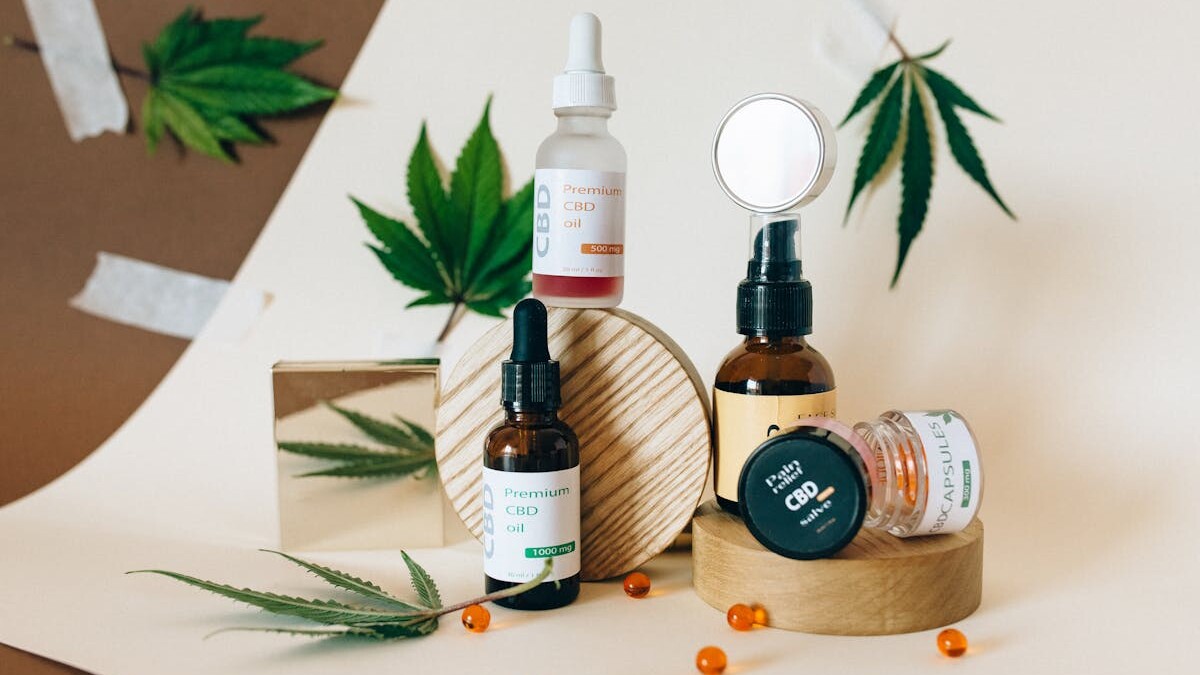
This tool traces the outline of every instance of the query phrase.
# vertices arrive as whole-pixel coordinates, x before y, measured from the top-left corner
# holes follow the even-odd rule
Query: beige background
[[[894,255],[895,177],[844,230],[839,225],[862,126],[842,132],[843,164],[827,195],[805,210],[805,267],[817,296],[815,344],[827,354],[838,376],[839,409],[851,421],[894,407],[956,407],[971,421],[983,445],[987,485],[982,514],[987,525],[984,606],[962,626],[976,647],[958,666],[974,672],[1188,670],[1200,589],[1190,481],[1200,467],[1190,426],[1198,368],[1195,252],[1200,240],[1191,212],[1200,142],[1186,91],[1200,54],[1192,33],[1200,10],[1177,2],[1096,8],[1091,2],[907,3],[899,34],[914,52],[956,39],[937,65],[1006,122],[968,121],[998,188],[1022,220],[1010,223],[941,152],[930,218],[897,291],[886,290]],[[274,359],[370,353],[382,331],[428,340],[444,321],[445,307],[397,311],[414,294],[392,283],[362,247],[363,229],[344,195],[351,192],[392,213],[408,212],[399,182],[421,118],[429,118],[433,144],[449,163],[476,121],[486,91],[496,92],[492,120],[514,176],[528,176],[537,142],[551,131],[549,79],[561,64],[568,9],[561,3],[462,6],[431,2],[389,4],[347,83],[347,98],[334,108],[237,280],[276,293],[276,301],[247,343],[232,349],[198,342],[136,418],[56,493],[4,513],[3,525],[52,551],[62,537],[44,524],[47,512],[84,529],[109,520],[115,544],[79,578],[98,580],[81,595],[77,621],[86,620],[116,591],[100,583],[148,556],[144,539],[185,519],[191,539],[155,549],[155,560],[218,574],[235,566],[245,582],[276,583],[275,570],[244,552],[270,536],[263,458],[243,448],[262,448],[269,414],[254,374]],[[617,79],[620,108],[611,128],[630,150],[627,308],[656,322],[680,342],[708,380],[733,342],[733,297],[743,267],[745,218],[715,187],[706,159],[712,129],[729,104],[763,88],[794,92],[840,117],[859,85],[813,55],[824,11],[817,3],[698,4],[684,9],[641,3],[592,2],[606,24],[606,64]],[[937,663],[930,636],[840,640],[762,631],[737,640],[686,589],[686,569],[667,559],[660,571],[670,591],[634,612],[597,586],[579,607],[528,626],[544,644],[570,644],[586,633],[611,660],[583,659],[576,670],[663,670],[686,666],[691,649],[718,638],[757,672],[793,672],[797,660],[814,669],[859,670],[886,662],[893,672],[926,672]],[[130,610],[110,625],[90,624],[96,638],[154,637],[124,655],[73,645],[74,658],[115,667],[158,655],[200,672],[236,669],[394,668],[398,654],[415,668],[455,662],[465,670],[523,658],[528,633],[496,633],[486,649],[466,649],[458,630],[391,651],[313,649],[300,659],[270,636],[203,646],[194,634],[229,623],[227,603],[202,604],[189,590],[143,585]],[[466,593],[478,561],[474,551],[428,552],[453,590]],[[246,470],[222,483],[222,501],[206,501],[189,488],[234,461]],[[169,465],[150,451],[157,432],[179,426],[185,432]],[[59,651],[31,618],[0,636]],[[198,426],[185,410],[200,399],[230,421],[221,431]],[[465,320],[444,354],[450,363],[490,321]],[[81,515],[66,508],[89,498],[96,507]]]

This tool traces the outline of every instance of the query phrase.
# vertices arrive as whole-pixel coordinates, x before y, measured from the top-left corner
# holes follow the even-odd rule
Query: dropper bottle
[[[832,128],[816,107],[782,94],[767,93],[749,97],[735,105],[720,123],[713,145],[713,166],[719,184],[735,202],[751,211],[750,255],[745,278],[738,286],[736,326],[744,341],[730,352],[719,367],[714,384],[714,483],[718,505],[730,512],[739,513],[739,476],[748,457],[766,438],[806,417],[832,417],[836,415],[836,392],[833,371],[824,357],[806,341],[812,330],[812,286],[802,275],[799,216],[793,210],[815,198],[829,181],[837,153]]]
[[[532,274],[532,294],[550,306],[581,308],[613,307],[621,303],[624,287],[625,206],[626,153],[621,143],[608,132],[608,121],[616,107],[614,78],[606,73],[601,56],[601,23],[595,15],[583,12],[572,19],[569,30],[568,59],[563,73],[553,79],[553,107],[558,129],[541,143],[536,156]]]
[[[486,592],[493,593],[533,579],[542,569],[546,558],[553,558],[553,570],[547,581],[524,593],[495,601],[512,609],[552,609],[572,603],[580,590],[580,516],[579,443],[574,431],[556,415],[561,404],[559,363],[550,357],[547,340],[547,309],[540,301],[530,298],[519,302],[513,312],[513,345],[510,358],[502,363],[501,398],[506,420],[487,435],[483,460],[483,534]]]

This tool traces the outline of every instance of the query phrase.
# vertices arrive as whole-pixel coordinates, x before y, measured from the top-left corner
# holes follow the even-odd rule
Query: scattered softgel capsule
[[[734,629],[740,631],[748,631],[752,629],[755,623],[755,610],[749,606],[744,604],[739,603],[731,606],[727,612],[727,623]]]
[[[624,591],[627,596],[638,599],[645,597],[649,592],[651,588],[651,582],[647,575],[640,572],[635,572],[628,575],[624,581]]]
[[[767,610],[762,605],[756,604],[752,606],[754,614],[754,623],[761,626],[769,626],[768,622],[769,616]]]
[[[487,629],[490,623],[490,611],[481,605],[475,604],[467,607],[462,612],[461,619],[464,627],[470,632],[481,633]]]
[[[706,646],[699,650],[696,656],[696,666],[698,671],[706,675],[719,675],[724,672],[727,666],[727,658],[725,653],[719,647],[713,646]]]
[[[967,639],[963,633],[956,629],[950,628],[940,632],[937,637],[937,642],[938,648],[942,654],[952,658],[961,656],[966,652],[968,645]]]

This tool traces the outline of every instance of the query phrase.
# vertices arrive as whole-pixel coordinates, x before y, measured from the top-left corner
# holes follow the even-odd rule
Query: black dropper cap
[[[771,337],[808,335],[812,332],[812,297],[811,284],[801,276],[801,261],[796,247],[799,225],[797,218],[770,221],[757,232],[753,244],[752,258],[747,264],[747,277],[739,284],[737,320],[739,334]]]
[[[513,314],[513,345],[510,358],[502,363],[502,403],[508,409],[516,411],[549,411],[558,409],[561,404],[559,363],[550,358],[547,342],[547,309],[541,302],[529,297],[517,304]]]

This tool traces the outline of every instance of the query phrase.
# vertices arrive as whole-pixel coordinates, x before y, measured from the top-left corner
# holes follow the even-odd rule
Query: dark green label
[[[971,498],[972,488],[972,477],[970,464],[967,460],[962,462],[963,476],[963,493],[961,505],[964,508],[968,507]]]
[[[537,559],[538,558],[549,558],[567,554],[575,551],[575,542],[571,541],[560,545],[547,547],[531,547],[525,549],[525,558]]]

